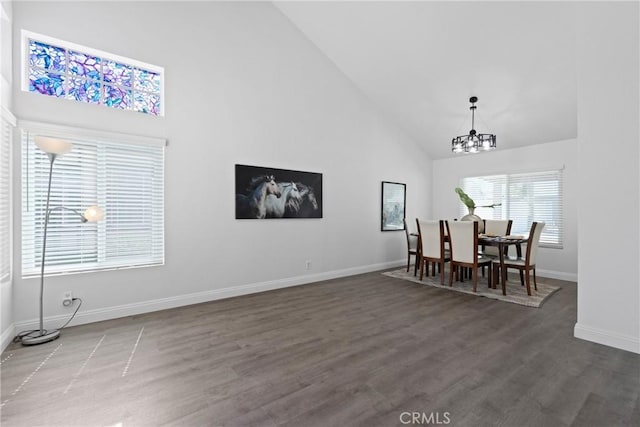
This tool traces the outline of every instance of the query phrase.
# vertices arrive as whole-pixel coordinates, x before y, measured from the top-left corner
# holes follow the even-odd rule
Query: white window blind
[[[562,248],[563,242],[563,199],[562,170],[549,171],[530,173],[510,174],[463,178],[462,183],[462,188],[474,201],[477,206],[501,203],[501,206],[493,208],[476,208],[475,213],[484,219],[512,219],[513,223],[511,233],[528,235],[532,222],[545,222],[545,227],[541,235],[540,246]],[[467,213],[467,208],[461,202],[460,209],[461,216]]]
[[[0,116],[0,284],[11,280],[11,265],[12,261],[11,257],[12,231],[12,205],[11,201],[12,193],[12,177],[11,158],[12,132],[15,125],[15,118],[3,108]]]
[[[61,138],[74,144],[72,151],[55,159],[53,170],[50,207],[62,206],[80,211],[92,205],[99,205],[105,212],[104,220],[95,223],[81,223],[77,215],[65,210],[55,210],[51,212],[48,229],[45,274],[65,273],[164,264],[164,140],[140,143],[139,138],[59,127],[40,129],[34,124],[22,127],[22,274],[26,277],[38,274],[41,261],[47,187],[50,163],[46,154],[35,146],[33,136],[42,135]]]

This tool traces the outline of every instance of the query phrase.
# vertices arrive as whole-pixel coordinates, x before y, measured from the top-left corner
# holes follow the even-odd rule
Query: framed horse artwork
[[[322,218],[322,173],[316,173],[266,167],[252,166],[235,164],[235,203],[236,219],[269,219],[292,218]]]

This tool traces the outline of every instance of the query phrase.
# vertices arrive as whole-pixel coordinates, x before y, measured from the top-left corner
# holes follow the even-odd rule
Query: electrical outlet
[[[306,266],[306,270],[310,270],[311,268],[311,261],[309,260],[307,260],[305,266]]]
[[[73,303],[73,296],[71,291],[66,291],[63,296],[62,305],[66,307],[71,306]]]

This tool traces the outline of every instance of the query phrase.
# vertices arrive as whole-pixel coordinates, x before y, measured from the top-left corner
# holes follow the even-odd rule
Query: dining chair
[[[512,226],[513,220],[484,220],[484,234],[491,237],[496,236],[505,236],[510,234]],[[482,254],[495,260],[499,258],[498,248],[494,246],[482,246]],[[482,266],[482,270],[483,278],[485,272]],[[503,255],[507,255],[506,253]]]
[[[478,268],[484,266],[489,266],[488,281],[488,286],[491,287],[492,283],[492,271],[491,266],[492,260],[478,253],[478,222],[474,221],[455,221],[453,222],[445,221],[446,226],[448,231],[450,247],[450,270],[449,285],[452,286],[454,271],[459,278],[459,269],[467,268],[471,269],[473,285],[473,292],[477,291]]]
[[[419,237],[420,247],[420,280],[422,280],[426,262],[426,275],[429,276],[429,263],[432,263],[432,275],[435,276],[437,264],[440,274],[440,279],[441,285],[444,285],[444,267],[446,262],[450,261],[450,253],[445,248],[445,243],[444,220],[424,220],[416,219]]]
[[[418,253],[418,236],[414,235],[410,233],[406,219],[403,220],[405,232],[407,244],[407,266],[406,271],[409,271],[412,254],[415,256],[414,271],[414,276],[418,275],[417,274],[418,264],[419,260]]]
[[[522,285],[526,283],[527,294],[531,297],[530,280],[530,272],[533,272],[534,289],[537,291],[536,269],[536,261],[540,237],[545,224],[542,222],[533,222],[530,231],[527,245],[525,258],[504,259],[504,264],[505,268],[508,272],[508,268],[518,269],[520,274],[520,280]]]

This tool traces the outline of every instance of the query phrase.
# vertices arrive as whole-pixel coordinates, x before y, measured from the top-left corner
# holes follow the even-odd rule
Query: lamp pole
[[[44,329],[44,313],[43,309],[44,287],[44,272],[45,268],[48,227],[51,212],[55,210],[67,210],[73,212],[78,215],[83,223],[89,221],[95,222],[101,220],[103,216],[102,210],[95,206],[87,209],[85,213],[81,213],[77,210],[60,206],[50,208],[50,197],[52,182],[52,176],[54,163],[58,155],[63,154],[71,150],[71,143],[47,137],[36,136],[35,141],[37,146],[47,153],[50,161],[47,195],[45,209],[45,216],[41,263],[40,270],[40,288],[39,311],[39,329],[20,335],[20,340],[23,345],[35,345],[45,343],[57,339],[60,335],[60,329],[48,331]]]
[[[39,311],[39,334],[36,336],[25,335],[21,340],[23,345],[33,345],[40,344],[54,340],[58,338],[60,334],[60,330],[54,330],[49,332],[44,330],[43,315],[44,274],[46,253],[47,233],[50,211],[49,207],[50,201],[50,196],[52,180],[53,165],[57,156],[55,153],[47,153],[50,161],[47,195],[45,211],[45,217],[41,264],[40,275],[40,288]]]

